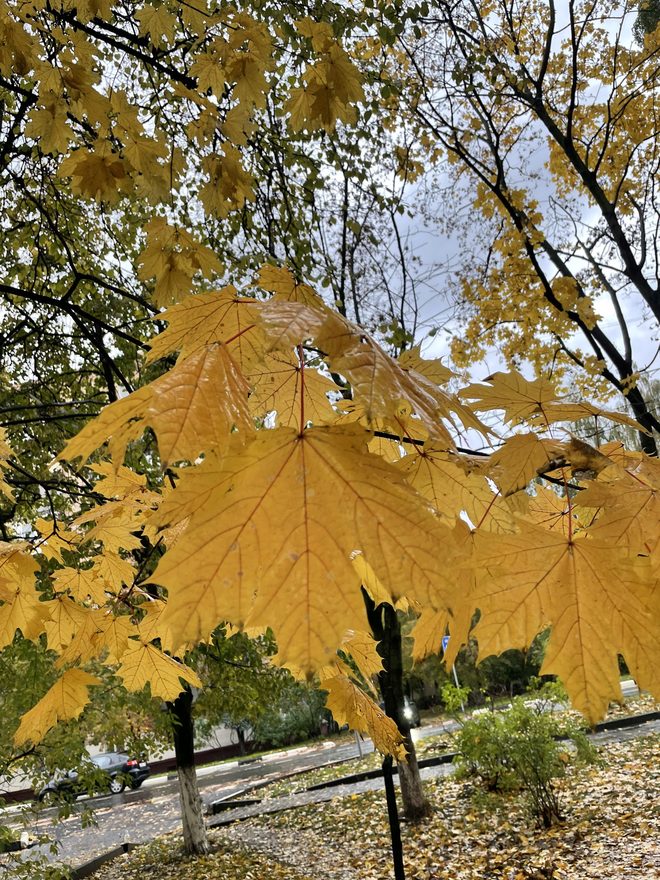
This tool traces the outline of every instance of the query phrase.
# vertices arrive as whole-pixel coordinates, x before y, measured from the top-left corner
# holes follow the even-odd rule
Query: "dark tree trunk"
[[[198,855],[209,853],[209,848],[194,763],[194,733],[192,711],[193,696],[190,688],[186,687],[174,702],[167,703],[173,720],[173,730],[183,828],[184,847],[187,854]]]
[[[363,590],[364,599],[370,626],[374,637],[378,642],[378,652],[383,660],[384,669],[379,676],[379,684],[387,715],[395,721],[404,739],[407,752],[407,761],[397,763],[404,814],[409,821],[418,821],[430,814],[431,806],[424,793],[418,767],[415,748],[411,737],[409,724],[403,713],[404,702],[403,679],[403,660],[400,623],[396,611],[391,605],[384,603],[376,607],[370,596]]]
[[[244,757],[246,753],[245,738],[245,733],[242,727],[236,728],[239,748],[239,754]]]

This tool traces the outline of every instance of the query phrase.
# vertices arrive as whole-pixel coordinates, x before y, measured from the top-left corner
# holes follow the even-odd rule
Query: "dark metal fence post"
[[[392,847],[392,851],[395,880],[405,880],[402,845],[399,820],[392,771],[392,756],[388,755],[384,757],[382,766],[385,788]]]

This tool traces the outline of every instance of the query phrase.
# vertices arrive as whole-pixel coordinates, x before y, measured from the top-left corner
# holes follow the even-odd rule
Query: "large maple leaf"
[[[358,687],[346,675],[337,675],[321,681],[320,687],[328,692],[326,704],[332,713],[335,720],[339,725],[348,724],[352,729],[372,737],[376,749],[385,754],[391,754],[399,761],[405,761],[406,752],[403,740],[395,722]]]
[[[365,618],[359,577],[350,557],[361,551],[393,601],[404,592],[439,605],[447,585],[438,549],[447,536],[425,501],[406,484],[398,470],[367,452],[368,433],[357,428],[308,429],[301,434],[286,428],[261,432],[249,446],[223,459],[217,479],[227,479],[224,490],[209,493],[207,503],[193,511],[184,537],[165,554],[152,578],[170,590],[162,621],[167,648],[206,637],[221,620],[273,627],[283,661],[309,673],[327,662],[347,633]]]
[[[139,692],[148,682],[152,695],[165,700],[174,700],[183,689],[180,678],[199,688],[203,685],[194,670],[166,655],[152,644],[133,641],[123,653],[117,673],[122,679],[127,689]]]
[[[74,668],[65,671],[36,705],[22,716],[21,722],[14,736],[14,744],[20,747],[30,740],[33,744],[40,742],[51,727],[61,721],[77,718],[81,713],[89,699],[88,688],[93,685],[102,683],[98,678],[80,669]]]
[[[558,393],[551,382],[543,378],[528,380],[515,370],[508,373],[497,372],[486,378],[483,383],[473,383],[460,391],[459,396],[474,400],[473,408],[480,411],[503,410],[505,420],[515,425],[525,421],[543,428],[554,422],[576,421],[590,417],[599,417],[640,429],[640,424],[627,415],[602,409],[587,402],[566,402]]]
[[[116,464],[121,464],[127,443],[141,436],[147,426],[152,427],[157,436],[160,455],[164,463],[185,459],[194,460],[199,454],[225,442],[234,427],[249,432],[254,428],[247,402],[249,387],[226,347],[220,344],[212,344],[201,348],[179,362],[167,373],[149,385],[107,406],[97,418],[90,422],[66,446],[60,457],[71,460],[79,457],[86,458],[110,438],[110,449]]]
[[[230,285],[221,290],[190,296],[163,313],[158,319],[168,321],[168,328],[152,340],[148,361],[153,361],[178,351],[182,360],[215,343],[221,343],[226,346],[237,363],[244,369],[261,360],[266,350],[267,341],[258,322],[261,304],[252,299],[238,297],[236,289]]]
[[[327,396],[328,392],[337,392],[338,388],[332,380],[322,375],[318,370],[302,367],[297,357],[291,352],[278,352],[265,358],[261,365],[252,369],[247,377],[252,389],[249,401],[251,411],[258,417],[274,411],[277,415],[277,424],[287,426],[302,428],[310,421],[316,424],[326,424],[336,420],[336,414]]]
[[[431,502],[439,513],[452,525],[456,516],[464,510],[476,526],[488,513],[496,499],[495,495],[485,476],[478,473],[467,473],[461,466],[459,457],[428,442],[422,449],[417,449],[401,460],[398,466],[412,485]]]
[[[609,701],[621,699],[617,655],[623,655],[639,685],[656,693],[660,692],[660,676],[655,658],[660,631],[660,595],[652,579],[649,561],[626,555],[622,550],[583,534],[572,537],[526,524],[524,533],[507,535],[480,534],[476,539],[478,563],[490,573],[475,591],[473,603],[481,609],[481,618],[475,631],[483,654],[498,653],[508,648],[528,646],[536,634],[550,624],[552,628],[542,672],[558,674],[564,684],[574,706],[593,722],[602,717]]]
[[[34,579],[37,565],[33,557],[26,552],[28,545],[23,542],[0,542],[0,599],[4,601],[0,607],[0,649],[12,642],[18,628],[26,639],[36,638],[42,630],[43,622],[48,615],[48,608],[40,599],[40,594],[35,590]]]
[[[582,506],[592,508],[602,508],[593,533],[603,539],[627,546],[631,551],[646,554],[655,550],[660,542],[660,462],[648,460],[625,473],[623,478],[613,483],[592,483],[586,491],[580,493],[579,501]]]

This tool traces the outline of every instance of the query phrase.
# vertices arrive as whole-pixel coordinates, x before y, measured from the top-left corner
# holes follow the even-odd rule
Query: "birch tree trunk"
[[[188,686],[173,702],[167,704],[172,715],[174,724],[174,746],[177,765],[184,845],[185,851],[192,855],[200,855],[210,852],[203,815],[202,802],[199,792],[194,762],[194,733],[192,713],[193,696]]]

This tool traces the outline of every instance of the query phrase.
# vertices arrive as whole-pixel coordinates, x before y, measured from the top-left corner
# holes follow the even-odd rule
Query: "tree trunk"
[[[244,757],[246,753],[245,740],[245,733],[242,727],[239,726],[236,730],[237,734],[239,749],[239,754]]]
[[[187,686],[174,702],[167,703],[173,720],[174,744],[178,775],[184,845],[185,851],[192,855],[208,854],[209,848],[194,763],[194,734],[192,712],[193,699],[191,690]]]
[[[407,752],[407,761],[397,763],[404,814],[409,821],[416,822],[431,814],[431,806],[425,795],[418,767],[415,748],[411,738],[409,724],[403,713],[404,702],[403,681],[403,663],[400,625],[396,611],[391,605],[384,603],[376,607],[370,596],[363,589],[363,594],[368,617],[374,638],[378,641],[378,652],[383,660],[384,670],[379,675],[379,684],[387,715],[395,721],[404,739]]]

